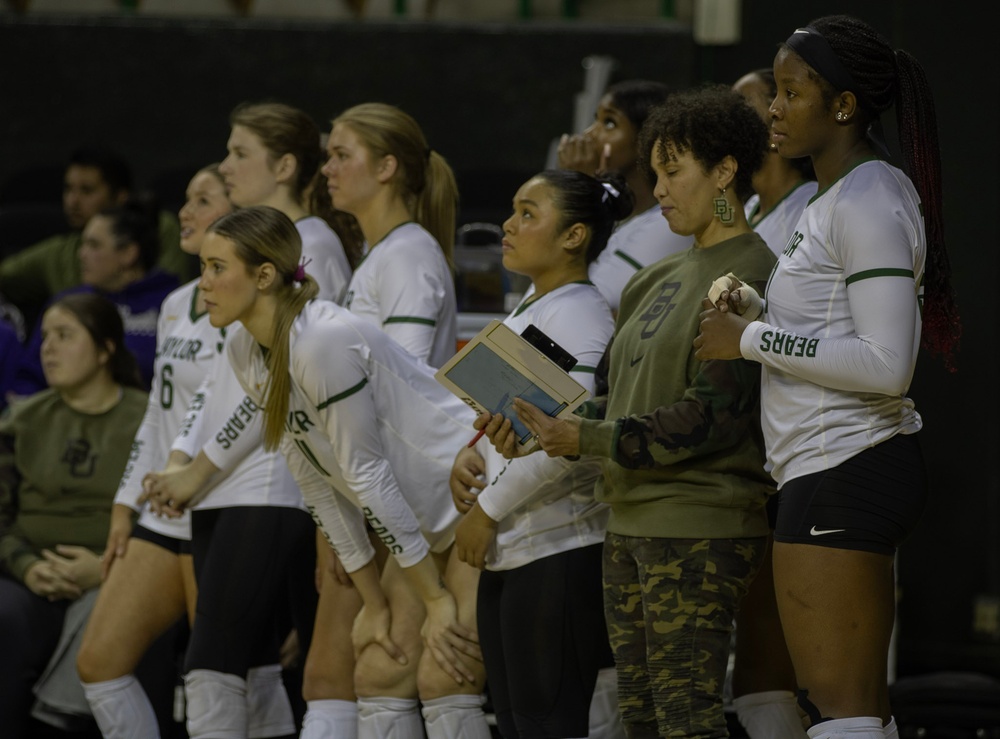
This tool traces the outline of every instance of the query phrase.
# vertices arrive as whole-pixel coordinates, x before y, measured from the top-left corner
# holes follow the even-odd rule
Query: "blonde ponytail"
[[[264,392],[264,447],[269,451],[277,450],[283,437],[291,392],[290,361],[290,334],[293,322],[309,301],[318,296],[319,289],[315,280],[300,269],[301,249],[301,238],[292,221],[283,212],[268,206],[253,206],[238,210],[222,218],[211,226],[209,230],[233,242],[237,256],[249,270],[268,263],[275,267],[276,275],[273,293],[277,303],[274,320],[271,344],[266,356],[268,379]]]
[[[384,103],[365,103],[345,110],[332,121],[333,126],[344,125],[356,134],[375,159],[389,155],[395,157],[399,168],[393,178],[393,185],[403,199],[415,220],[438,241],[448,261],[452,262],[459,194],[454,173],[444,157],[430,148],[420,127],[412,117],[398,108]]]

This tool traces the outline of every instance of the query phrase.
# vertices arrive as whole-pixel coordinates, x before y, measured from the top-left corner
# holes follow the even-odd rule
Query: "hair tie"
[[[607,203],[609,199],[609,195],[616,198],[620,197],[620,192],[611,183],[607,182],[600,182],[605,191],[602,195],[602,203]]]
[[[307,275],[305,269],[308,264],[311,263],[312,259],[303,259],[297,267],[293,275],[293,282],[301,283],[305,281]]]

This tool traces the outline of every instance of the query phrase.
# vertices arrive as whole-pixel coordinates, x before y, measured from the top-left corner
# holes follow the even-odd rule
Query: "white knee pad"
[[[83,690],[102,735],[107,739],[159,739],[159,726],[150,701],[134,675],[129,674],[113,680],[91,683],[82,683]]]
[[[327,699],[306,702],[307,707],[299,739],[358,739],[358,708],[356,703],[352,701]]]
[[[215,671],[198,669],[191,671],[184,676],[187,710],[187,729],[190,739],[246,739],[248,730],[247,691],[246,681],[238,676]]]
[[[278,663],[252,668],[248,671],[246,683],[247,690],[248,734],[249,739],[262,739],[268,737],[281,737],[294,734],[296,730],[291,704],[282,680],[281,667]]]
[[[885,739],[899,739],[898,727],[893,715],[887,724],[883,728]]]
[[[389,697],[359,697],[357,702],[358,714],[358,739],[424,739],[424,728],[416,699],[404,699]]]
[[[853,717],[824,721],[810,728],[807,733],[810,739],[884,739],[885,735],[881,718],[875,717]]]
[[[599,670],[589,710],[589,731],[588,736],[594,739],[624,739],[625,733],[618,706],[617,675],[614,666]]]
[[[462,694],[454,694],[424,701],[421,711],[423,716],[428,739],[451,739],[458,737],[465,739],[491,739],[491,733],[482,708],[486,698],[482,695]]]
[[[806,733],[794,693],[780,690],[754,693],[734,698],[733,703],[740,723],[745,728],[750,739],[805,739]]]

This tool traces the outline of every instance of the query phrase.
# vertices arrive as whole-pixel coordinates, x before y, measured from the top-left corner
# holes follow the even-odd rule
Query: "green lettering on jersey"
[[[782,253],[785,256],[791,256],[804,239],[804,235],[796,230],[789,239]]]

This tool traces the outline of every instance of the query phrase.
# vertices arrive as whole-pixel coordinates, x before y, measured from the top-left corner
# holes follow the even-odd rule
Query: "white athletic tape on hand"
[[[708,296],[712,303],[716,304],[723,292],[728,290],[731,296],[739,301],[735,309],[736,314],[750,321],[755,320],[761,313],[763,309],[763,302],[755,289],[744,283],[733,272],[728,274],[713,281],[708,292]]]

